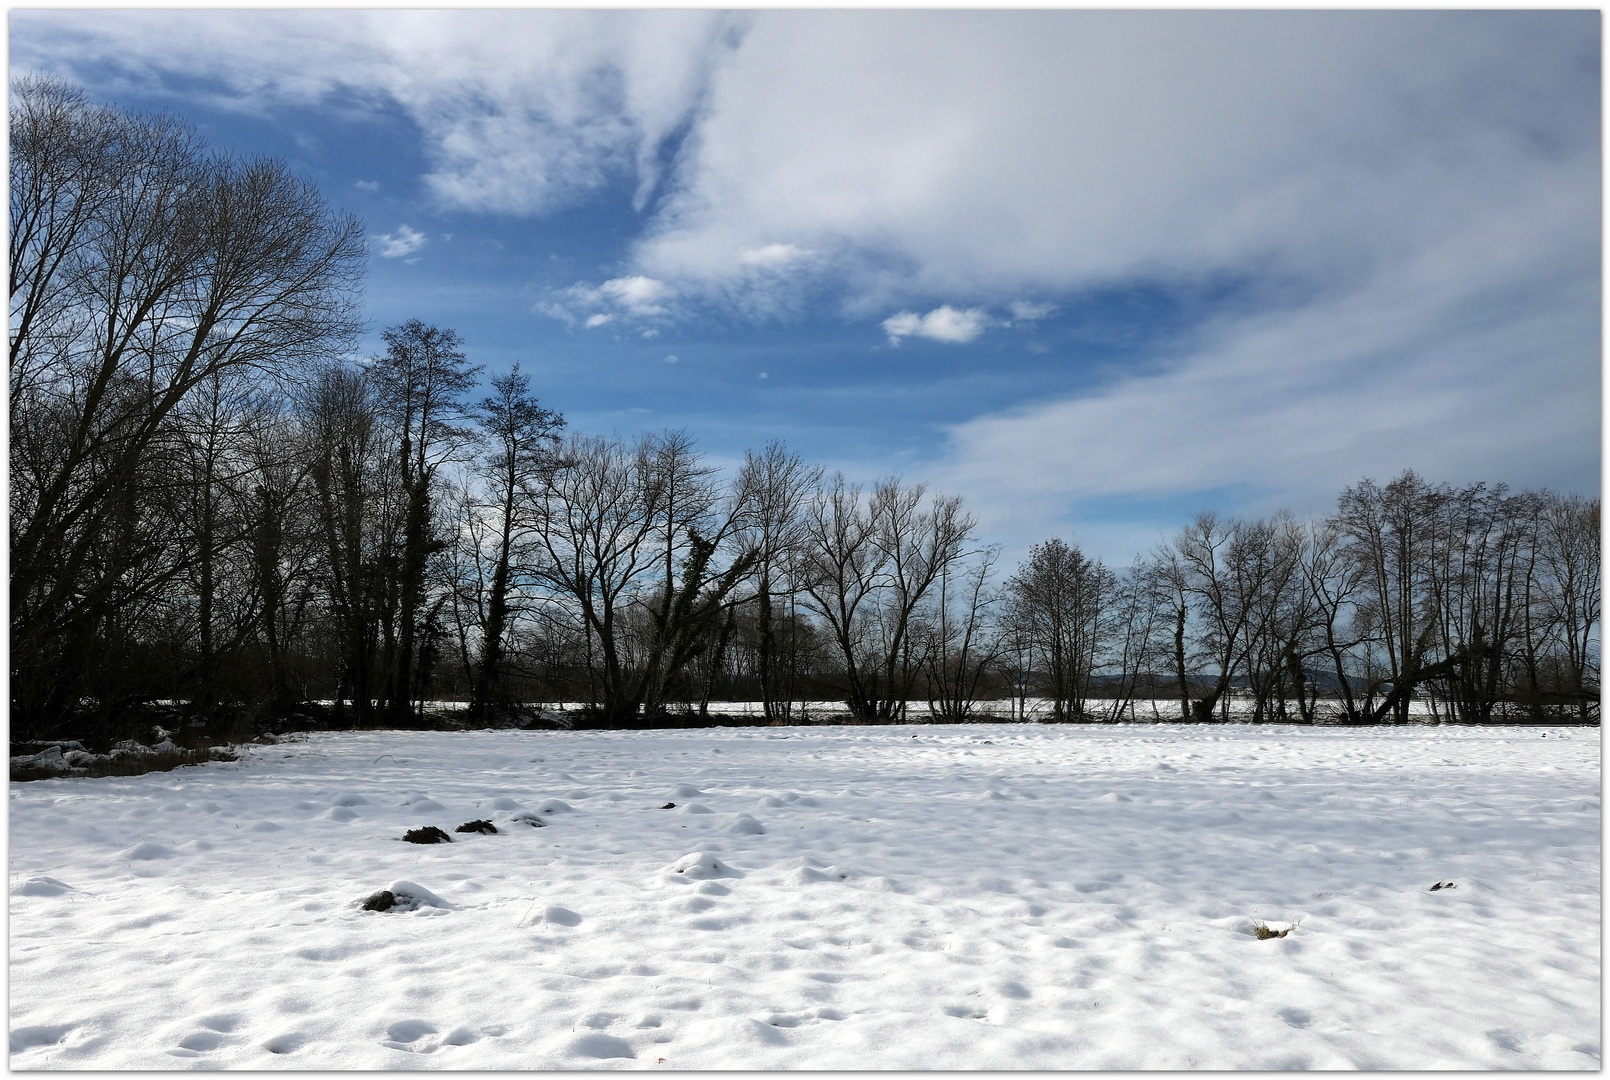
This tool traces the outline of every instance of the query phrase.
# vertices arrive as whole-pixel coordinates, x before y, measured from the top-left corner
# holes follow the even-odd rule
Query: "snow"
[[[10,1028],[12,1068],[556,1069],[603,1068],[773,1069],[1598,1068],[1600,1051],[1600,732],[1586,728],[1322,728],[1176,725],[710,729],[624,733],[551,731],[326,733],[245,749],[241,760],[137,776],[13,783],[10,802]],[[450,844],[403,844],[401,834],[430,824],[448,831]],[[362,910],[380,889],[403,900],[389,911]],[[477,818],[494,822],[495,835],[453,831]]]

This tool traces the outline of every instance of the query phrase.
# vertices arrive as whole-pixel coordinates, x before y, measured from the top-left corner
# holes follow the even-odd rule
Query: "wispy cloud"
[[[1057,310],[1054,305],[1017,300],[1010,303],[1010,309],[1012,320],[1020,322],[1032,322],[1042,320],[1054,314]]]

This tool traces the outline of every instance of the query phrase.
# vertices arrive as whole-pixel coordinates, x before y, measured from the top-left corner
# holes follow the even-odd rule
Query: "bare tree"
[[[418,635],[423,627],[427,561],[446,546],[433,529],[434,488],[439,470],[472,440],[462,396],[472,385],[480,368],[469,365],[456,331],[427,325],[414,319],[384,331],[387,352],[373,361],[368,371],[380,390],[380,400],[397,433],[397,475],[405,505],[401,533],[400,556],[395,568],[396,629],[386,635],[387,715],[393,721],[406,721],[415,715],[415,701],[422,698],[417,683],[431,670],[418,662]]]
[[[181,402],[214,373],[242,366],[276,374],[345,345],[357,327],[352,290],[365,263],[361,230],[355,219],[332,212],[311,184],[289,175],[279,161],[209,156],[191,131],[167,119],[134,117],[89,105],[77,91],[55,80],[20,80],[14,87],[11,116],[11,400],[12,414],[11,579],[13,715],[20,731],[42,731],[72,715],[90,670],[103,666],[106,633],[161,590],[160,579],[131,579],[129,559],[141,559],[144,508],[136,486]]]
[[[1000,554],[999,545],[990,545],[977,553],[976,561],[964,566],[945,565],[940,571],[933,603],[920,650],[926,670],[930,715],[948,722],[967,722],[975,717],[985,677],[1000,657],[1004,644],[993,623],[994,610],[1000,598],[989,579]]]
[[[741,542],[756,553],[754,597],[756,605],[755,648],[763,711],[769,723],[785,722],[793,714],[794,665],[783,666],[780,653],[775,608],[779,600],[792,600],[799,592],[797,568],[806,536],[804,526],[804,507],[821,482],[822,468],[806,465],[798,455],[787,451],[781,443],[773,440],[759,454],[748,452],[736,483],[745,491],[752,510],[738,525]]]
[[[935,497],[925,505],[923,485],[904,486],[895,477],[878,482],[869,498],[839,475],[812,501],[806,516],[806,593],[815,612],[825,621],[838,646],[843,665],[843,687],[852,717],[862,723],[890,723],[903,719],[918,667],[910,638],[913,615],[940,574],[964,555],[963,546],[975,524],[962,510],[959,498]]]
[[[488,489],[492,546],[490,579],[484,583],[485,607],[480,619],[481,651],[472,686],[470,715],[478,719],[496,714],[507,705],[503,668],[509,622],[515,548],[532,525],[528,511],[528,494],[541,485],[554,463],[553,451],[564,419],[541,405],[529,391],[529,380],[516,366],[509,374],[492,379],[493,394],[484,398],[478,408],[478,420],[490,449],[477,468]]]
[[[1599,500],[1549,492],[1542,495],[1535,538],[1539,579],[1530,583],[1529,614],[1535,606],[1535,629],[1529,624],[1526,658],[1530,685],[1535,700],[1540,697],[1544,681],[1539,676],[1540,657],[1552,653],[1558,673],[1553,680],[1577,718],[1586,723],[1597,717],[1599,680],[1596,639],[1601,613],[1601,541]]]

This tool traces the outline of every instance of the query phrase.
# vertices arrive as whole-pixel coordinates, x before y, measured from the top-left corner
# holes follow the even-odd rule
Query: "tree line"
[[[361,226],[276,162],[212,152],[182,123],[95,106],[65,82],[24,79],[14,84],[11,117],[11,673],[13,737],[109,737],[140,721],[149,702],[172,701],[197,722],[259,723],[328,700],[333,722],[360,726],[422,724],[433,699],[463,700],[473,723],[523,721],[536,703],[575,702],[574,723],[637,727],[754,700],[769,723],[800,722],[807,702],[838,701],[851,722],[964,721],[997,714],[1065,721],[1130,719],[1407,722],[1415,701],[1442,720],[1598,718],[1599,503],[1578,496],[1432,483],[1412,473],[1346,488],[1328,518],[1241,520],[1206,512],[1125,568],[1113,569],[1061,538],[1040,543],[1008,574],[960,500],[893,477],[861,486],[773,442],[723,473],[679,430],[623,439],[570,432],[517,367],[482,384],[457,332],[411,320],[384,331],[384,353],[353,362],[365,250]]]

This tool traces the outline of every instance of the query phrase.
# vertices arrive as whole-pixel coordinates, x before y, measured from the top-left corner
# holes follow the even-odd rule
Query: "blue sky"
[[[990,537],[1014,550],[1058,532],[1119,563],[1209,505],[1228,513],[1325,512],[1341,485],[1414,467],[1434,478],[1597,490],[1600,458],[1599,13],[750,12],[12,11],[11,70],[64,73],[105,101],[185,115],[216,145],[280,156],[366,222],[374,258],[366,292],[374,331],[411,316],[456,328],[491,373],[519,360],[545,401],[584,431],[687,427],[723,461],[774,438],[863,480],[892,471],[965,495]]]

